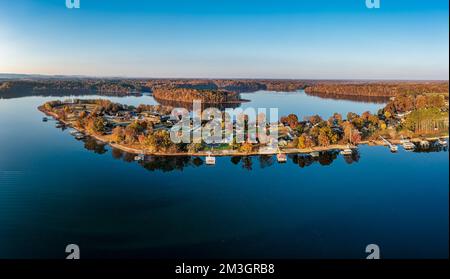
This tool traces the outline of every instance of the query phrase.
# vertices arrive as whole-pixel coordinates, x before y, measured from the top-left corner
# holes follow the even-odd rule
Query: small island
[[[199,100],[203,103],[210,104],[217,104],[238,103],[242,102],[238,93],[221,89],[198,89],[183,87],[165,87],[161,88],[157,88],[153,90],[153,96],[155,99],[159,99],[180,102],[184,102],[191,103],[195,100]]]
[[[330,150],[348,150],[360,144],[395,146],[402,143],[406,150],[433,144],[447,144],[441,139],[448,137],[449,120],[448,113],[448,94],[431,93],[423,94],[402,93],[391,99],[386,106],[374,114],[367,112],[359,115],[350,111],[345,117],[337,113],[325,120],[317,114],[300,120],[294,113],[280,118],[278,125],[278,146],[270,148],[266,144],[245,142],[237,144],[235,139],[230,143],[208,145],[204,143],[173,143],[170,138],[170,130],[179,120],[171,116],[172,107],[159,105],[140,105],[136,107],[119,104],[104,99],[88,100],[51,101],[40,106],[39,110],[50,116],[75,129],[84,136],[89,136],[126,152],[145,155],[172,156],[186,155],[197,156],[239,156],[271,154],[315,153]],[[395,147],[390,150],[396,151]]]

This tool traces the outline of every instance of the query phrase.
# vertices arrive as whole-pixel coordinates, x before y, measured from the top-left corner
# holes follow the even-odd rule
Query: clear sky
[[[366,0],[141,0],[81,0],[81,9],[66,9],[65,0],[0,0],[0,73],[17,73],[145,77],[255,78],[367,79],[449,79],[449,8],[447,0],[381,0],[381,9],[366,9]]]

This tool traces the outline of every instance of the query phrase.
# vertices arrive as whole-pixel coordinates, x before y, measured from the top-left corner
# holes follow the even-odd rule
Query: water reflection
[[[328,93],[319,93],[305,92],[306,95],[319,97],[324,99],[341,100],[345,100],[358,102],[369,103],[374,103],[383,104],[388,102],[389,101],[389,97],[377,96],[371,96],[349,95],[338,94]]]
[[[320,152],[318,157],[314,157],[308,154],[296,154],[288,156],[292,159],[293,163],[297,165],[301,168],[304,168],[313,165],[314,163],[318,163],[323,166],[327,166],[332,164],[334,160],[338,159],[339,151],[335,150],[330,150],[332,151]],[[346,156],[344,157],[346,161],[346,162],[350,162],[352,163],[356,160],[353,160],[353,156],[358,156],[359,159],[359,155],[355,155],[350,156]]]
[[[205,165],[203,158],[196,156],[146,156],[145,161],[136,162],[149,171],[155,171],[159,170],[164,172],[181,171],[188,167],[202,167],[200,166],[211,167]],[[292,163],[302,168],[310,166],[317,163],[323,166],[330,166],[339,156],[339,150],[331,150],[329,151],[319,152],[318,156],[314,157],[309,154],[290,154],[288,157]],[[230,161],[232,165],[239,166],[245,170],[252,171],[256,165],[261,169],[270,167],[278,164],[275,155],[261,155],[259,156],[240,156],[222,157]],[[95,139],[96,138],[87,137],[83,140],[85,149],[100,155],[106,153],[108,145]],[[135,154],[126,152],[116,148],[112,148],[111,154],[114,159],[130,163],[135,162]],[[360,158],[360,153],[356,151],[350,156],[342,156],[347,164],[357,163]],[[444,149],[434,149],[432,150],[439,151]]]
[[[164,172],[179,171],[183,171],[185,167],[193,166],[197,166],[193,162],[193,157],[189,156],[175,156],[167,157],[155,156],[151,156],[146,158],[143,162],[140,162],[141,166],[150,171],[160,170]]]
[[[161,171],[165,172],[182,171],[186,168],[191,167],[210,167],[205,164],[203,158],[198,156],[146,156],[145,161],[136,162],[149,171]],[[308,167],[314,164],[318,164],[322,166],[330,166],[334,161],[340,157],[348,164],[353,164],[358,163],[361,157],[359,152],[356,149],[351,156],[343,156],[339,155],[339,150],[331,150],[327,151],[319,152],[318,156],[313,156],[309,154],[288,154],[290,162],[302,168]],[[267,168],[278,165],[275,155],[260,155],[258,156],[240,156],[222,157],[230,161],[231,165],[238,166],[247,171],[252,171],[256,165],[260,169]],[[108,145],[95,139],[96,138],[87,137],[82,140],[85,149],[100,155],[105,154],[108,150]],[[116,148],[111,148],[111,154],[114,159],[123,161],[129,163],[135,162],[135,154],[129,153]],[[427,148],[423,148],[417,147],[413,152],[420,153],[447,152],[448,148],[437,144],[432,144]]]
[[[200,157],[194,156],[147,156],[144,161],[138,162],[141,166],[150,171],[160,170],[164,172],[179,171],[183,171],[184,168],[189,167],[199,167],[203,165],[203,161]],[[112,148],[112,157],[117,160],[122,160],[129,163],[135,161],[135,155],[131,153],[125,152],[121,150],[116,148]]]
[[[259,157],[260,168],[264,168],[272,166],[275,162],[276,161],[274,157],[274,156],[267,155],[263,155]]]
[[[59,128],[62,132],[63,131],[67,130],[68,127],[67,126],[65,123],[58,121],[57,120],[55,126],[58,130]]]
[[[146,156],[145,160],[137,163],[149,171],[161,171],[165,172],[178,171],[182,171],[186,168],[191,167],[212,167],[210,166],[205,166],[204,159],[198,156]],[[233,166],[239,166],[243,169],[249,171],[254,170],[255,166],[261,169],[278,165],[275,155],[262,155],[258,156],[241,156],[221,157],[225,160],[229,160]],[[310,166],[316,163],[322,166],[327,166],[332,164],[339,156],[339,151],[335,150],[324,152],[321,152],[317,158],[307,154],[292,154],[288,156],[293,164],[297,165],[302,168]],[[126,162],[134,162],[135,155],[113,148],[112,151],[112,157],[118,160],[122,160]],[[345,156],[343,157],[346,163],[350,164],[359,162],[360,157],[359,153],[355,152],[352,156]],[[99,143],[95,141],[91,141],[90,150],[94,150],[101,154],[102,149],[105,146],[100,144],[100,147],[94,148],[95,144]]]
[[[184,102],[172,100],[167,100],[154,97],[155,101],[164,106],[166,106],[178,108],[184,108],[190,111],[194,110],[193,109],[193,103],[191,102]],[[224,110],[228,108],[232,108],[232,109],[240,107],[242,103],[247,102],[249,101],[247,100],[241,100],[241,102],[227,103],[203,103],[202,101],[201,108],[203,110],[207,108],[212,107],[216,108],[220,110]]]
[[[82,141],[84,141],[84,148],[97,154],[103,154],[107,152],[106,145],[105,143],[100,142],[93,138],[88,137]]]
[[[424,153],[441,152],[445,152],[449,149],[447,148],[449,147],[440,145],[438,142],[434,142],[429,145],[429,147],[422,147],[418,144],[416,144],[416,147],[414,151],[416,153]]]
[[[359,162],[360,157],[360,153],[359,152],[355,152],[350,156],[344,156],[344,159],[347,164],[351,164]]]

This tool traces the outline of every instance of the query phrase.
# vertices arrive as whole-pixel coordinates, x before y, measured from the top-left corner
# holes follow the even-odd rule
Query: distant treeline
[[[316,94],[330,95],[361,96],[391,97],[403,94],[416,94],[439,93],[448,93],[449,91],[448,82],[391,82],[387,83],[376,83],[354,84],[334,84],[330,83],[324,84],[318,84],[305,88],[305,93]]]
[[[237,93],[250,92],[255,92],[260,90],[281,91],[294,91],[305,88],[309,85],[313,85],[315,81],[291,80],[243,80],[239,79],[235,80],[229,79],[216,79],[212,80],[149,80],[145,85],[153,89],[161,87],[171,87],[186,88],[204,90],[218,90],[220,89]]]
[[[85,92],[108,93],[115,93],[124,95],[135,92],[140,92],[144,90],[150,90],[141,84],[143,82],[123,80],[48,80],[47,81],[41,80],[37,81],[23,80],[17,80],[13,81],[5,81],[0,83],[0,93],[10,92],[11,93],[31,92],[55,92],[59,91],[64,92]]]
[[[5,92],[20,94],[21,92],[52,91],[75,91],[79,92],[112,93],[128,94],[134,92],[151,92],[163,88],[165,89],[170,88],[176,89],[180,88],[200,90],[204,90],[206,94],[210,91],[242,93],[243,92],[253,92],[261,90],[282,91],[294,91],[306,88],[306,86],[314,84],[310,81],[288,80],[212,80],[186,79],[153,79],[149,80],[141,79],[126,79],[122,80],[98,79],[78,79],[70,80],[64,79],[58,80],[54,79],[44,80],[40,79],[38,80],[21,79],[15,80],[0,81],[0,94],[5,94]]]
[[[78,79],[60,79],[38,80],[27,79],[11,80],[0,82],[0,97],[7,95],[19,95],[23,92],[42,92],[46,91],[65,92],[79,92],[112,93],[125,95],[136,92],[155,92],[160,99],[189,102],[196,97],[212,103],[236,101],[240,98],[236,95],[243,92],[255,92],[260,90],[279,91],[296,91],[304,88],[306,93],[333,98],[340,96],[391,97],[406,94],[449,93],[448,81],[372,81],[318,80],[275,80],[263,79],[257,80],[245,79],[126,79],[100,79],[82,78]]]

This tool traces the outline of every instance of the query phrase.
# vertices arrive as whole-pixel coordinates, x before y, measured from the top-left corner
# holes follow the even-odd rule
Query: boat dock
[[[205,161],[207,165],[215,165],[216,163],[216,158],[213,156],[211,156],[211,151],[210,153],[209,151],[208,156],[206,156]]]
[[[404,139],[404,138],[402,135],[401,143],[403,147],[406,151],[410,151],[415,149],[416,147],[414,143],[413,143],[408,139]]]
[[[398,150],[398,146],[394,144],[393,144],[389,141],[381,136],[380,137],[385,144],[388,145],[392,153],[393,152],[397,152]]]

